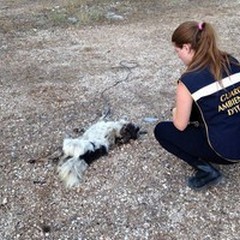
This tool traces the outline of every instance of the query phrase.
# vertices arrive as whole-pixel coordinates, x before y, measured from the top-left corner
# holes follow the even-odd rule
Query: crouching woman
[[[186,69],[179,79],[176,91],[176,104],[172,111],[173,121],[165,121],[158,123],[154,130],[155,137],[162,147],[184,161],[196,170],[195,176],[189,177],[187,184],[191,188],[197,190],[219,183],[222,177],[221,172],[210,163],[219,164],[230,164],[240,162],[240,66],[238,61],[230,55],[220,50],[217,46],[215,33],[213,27],[207,22],[200,23],[193,21],[189,21],[181,24],[173,33],[172,40],[176,53],[185,65]]]

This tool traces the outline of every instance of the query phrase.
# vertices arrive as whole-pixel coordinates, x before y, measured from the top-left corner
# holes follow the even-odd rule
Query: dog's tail
[[[65,162],[64,163],[59,165],[58,168],[58,172],[60,177],[66,186],[66,187],[70,188],[79,185],[83,178],[84,171],[87,169],[88,165],[84,160],[78,157],[74,157],[70,158]]]

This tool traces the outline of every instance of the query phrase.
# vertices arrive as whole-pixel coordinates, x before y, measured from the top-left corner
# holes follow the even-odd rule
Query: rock
[[[75,17],[69,17],[68,20],[68,22],[72,24],[75,24],[80,20]]]
[[[110,20],[124,20],[124,17],[113,12],[109,12],[106,14],[106,18]]]

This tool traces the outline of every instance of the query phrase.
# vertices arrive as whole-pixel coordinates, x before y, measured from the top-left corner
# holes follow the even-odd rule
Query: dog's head
[[[132,123],[128,123],[124,124],[120,131],[120,135],[121,137],[117,139],[117,143],[122,143],[120,144],[124,143],[123,144],[128,142],[132,139],[135,140],[139,137],[139,133],[140,127]]]

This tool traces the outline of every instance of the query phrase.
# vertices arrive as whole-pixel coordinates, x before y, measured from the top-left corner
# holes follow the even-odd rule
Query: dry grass
[[[47,1],[45,0],[36,2],[31,2],[24,0],[17,0],[15,1],[10,1],[4,2],[3,9],[0,19],[0,31],[7,33],[16,30],[21,31],[25,31],[33,29],[46,29],[53,26],[64,27],[68,27],[71,25],[75,25],[75,27],[80,27],[88,25],[108,23],[113,22],[106,17],[108,12],[113,12],[122,16],[128,21],[140,19],[143,14],[145,16],[150,14],[157,9],[162,10],[166,5],[166,1],[143,1],[139,0],[137,1],[125,0],[121,1],[101,0],[73,0]],[[15,8],[14,14],[10,14],[9,11],[11,8]],[[168,2],[168,6],[176,2],[173,0]],[[70,20],[74,18],[74,22]]]

